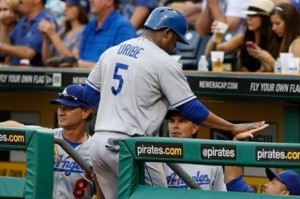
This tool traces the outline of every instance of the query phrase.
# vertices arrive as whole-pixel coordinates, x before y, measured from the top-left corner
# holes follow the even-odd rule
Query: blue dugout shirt
[[[97,29],[97,20],[95,19],[90,22],[85,28],[82,38],[79,53],[79,58],[82,60],[96,63],[103,52],[109,48],[118,44],[126,40],[136,37],[136,32],[134,28],[130,22],[116,11],[113,11],[107,18],[104,22],[101,27]]]
[[[30,66],[43,66],[41,55],[42,47],[42,35],[38,29],[38,25],[41,20],[44,19],[50,21],[50,20],[55,21],[55,19],[44,9],[31,21],[30,22],[28,26],[27,27],[28,18],[26,17],[21,18],[14,29],[10,35],[10,41],[12,45],[21,46],[26,46],[32,49],[36,52],[36,54],[33,59],[30,60]],[[20,59],[16,58],[12,58],[11,63],[13,65],[19,65]]]
[[[255,193],[251,187],[246,183],[242,176],[239,177],[235,179],[234,179],[228,183],[226,184],[227,190],[227,191],[240,192]]]

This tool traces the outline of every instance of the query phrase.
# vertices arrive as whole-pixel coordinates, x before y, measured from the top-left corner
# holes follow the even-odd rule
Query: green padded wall
[[[26,162],[27,166],[26,171],[26,178],[0,177],[0,198],[16,198],[35,199],[39,198],[46,199],[52,199],[53,183],[53,157],[54,137],[53,133],[49,130],[41,129],[17,128],[0,128],[0,135],[6,139],[0,139],[0,149],[17,150],[24,150],[26,153]]]
[[[169,189],[158,187],[154,187],[143,185],[142,178],[141,166],[144,161],[161,162],[169,162],[188,163],[216,165],[236,165],[245,166],[268,167],[276,167],[297,168],[300,164],[300,144],[284,143],[241,142],[212,140],[189,139],[169,138],[141,137],[136,138],[129,138],[122,141],[120,147],[120,153],[118,195],[118,199],[167,199],[165,198],[180,199],[206,198],[215,199],[235,199],[257,198],[266,199],[289,198],[300,198],[295,196],[294,197],[288,196],[288,197],[257,194],[230,192],[205,191],[199,190]],[[279,156],[275,154],[283,154]]]

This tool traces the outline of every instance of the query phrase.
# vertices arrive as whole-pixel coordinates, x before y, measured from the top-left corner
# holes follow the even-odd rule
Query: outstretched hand
[[[263,125],[257,128],[246,131],[238,134],[234,136],[233,140],[236,141],[241,141],[251,138],[255,137],[254,136],[253,134],[264,129],[270,125],[268,124],[263,124]]]
[[[244,123],[238,124],[234,124],[234,126],[231,132],[233,135],[237,135],[237,134],[252,130],[256,129],[264,125],[265,123],[265,121],[260,121],[260,122]]]

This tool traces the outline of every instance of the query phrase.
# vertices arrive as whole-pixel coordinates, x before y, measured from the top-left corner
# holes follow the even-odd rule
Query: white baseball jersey
[[[224,177],[223,170],[221,166],[210,166],[206,165],[190,164],[179,164],[192,178],[203,190],[205,190],[226,191],[226,186],[224,182]],[[184,181],[180,178],[179,178],[177,174],[165,164],[164,163],[164,168],[166,175],[168,186],[170,188],[180,188],[187,189],[188,187]]]
[[[196,98],[189,86],[179,64],[163,50],[146,38],[141,37],[129,40],[107,50],[100,58],[98,62],[89,75],[87,84],[94,89],[99,91],[101,96],[95,128],[95,132],[104,131],[116,131],[132,135],[134,134],[152,136],[153,132],[158,129],[165,116],[169,105],[176,107]]]
[[[87,179],[84,175],[84,170],[57,144],[56,146],[58,150],[59,154],[58,160],[54,163],[54,177],[53,194],[53,198],[58,199],[91,199],[94,193],[94,189],[93,182]],[[90,137],[81,144],[77,146],[74,150],[82,157],[91,165],[91,162],[89,154],[89,148],[91,141]],[[62,128],[57,128],[59,129],[54,129],[55,136],[62,138]]]

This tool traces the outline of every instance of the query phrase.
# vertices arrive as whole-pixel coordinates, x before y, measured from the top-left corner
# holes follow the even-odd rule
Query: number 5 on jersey
[[[112,93],[115,95],[116,95],[121,92],[124,81],[122,77],[122,75],[118,74],[119,70],[119,69],[126,70],[128,69],[128,65],[123,64],[121,63],[117,63],[115,67],[115,68],[113,76],[113,80],[114,78],[117,82],[118,80],[118,84],[117,88],[112,86],[111,89]]]

